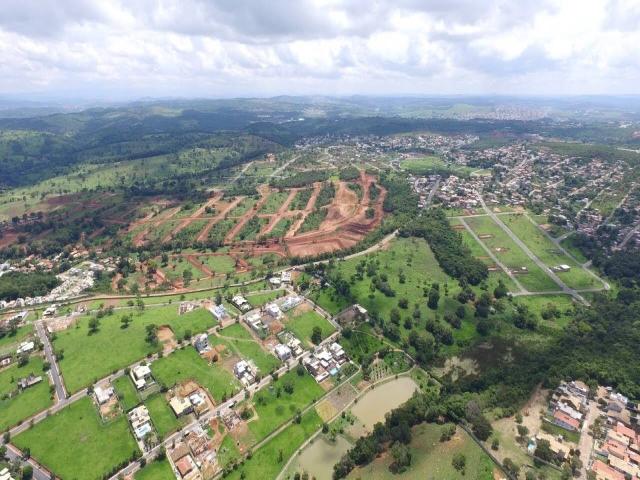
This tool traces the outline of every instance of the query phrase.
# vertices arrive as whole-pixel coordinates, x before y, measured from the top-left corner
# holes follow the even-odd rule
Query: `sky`
[[[263,0],[2,0],[0,11],[0,96],[120,99],[151,97],[213,97],[296,95],[412,95],[489,94],[520,95],[640,94],[640,0]]]

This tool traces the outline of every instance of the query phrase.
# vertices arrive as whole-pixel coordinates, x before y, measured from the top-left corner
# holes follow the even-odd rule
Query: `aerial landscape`
[[[422,2],[273,1],[46,1],[8,2],[0,19],[0,350],[0,480],[313,480],[570,480],[640,480],[640,58],[629,46],[640,44],[640,4],[634,1],[570,2]]]

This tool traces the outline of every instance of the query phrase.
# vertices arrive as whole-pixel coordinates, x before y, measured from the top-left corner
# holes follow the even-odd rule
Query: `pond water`
[[[295,462],[296,466],[294,471],[307,472],[310,478],[315,478],[318,480],[332,480],[333,467],[352,446],[344,437],[338,435],[335,442],[331,442],[321,435],[300,454]]]
[[[386,413],[396,408],[407,401],[419,387],[414,380],[408,377],[399,377],[399,378],[375,387],[364,395],[352,408],[352,412],[362,423],[366,429],[370,431],[376,423],[384,421]]]

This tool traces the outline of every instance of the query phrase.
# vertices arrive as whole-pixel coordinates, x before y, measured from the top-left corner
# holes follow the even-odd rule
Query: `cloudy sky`
[[[26,94],[109,99],[149,96],[265,96],[285,94],[527,94],[640,93],[640,0],[139,0],[2,0],[0,7],[0,95]]]

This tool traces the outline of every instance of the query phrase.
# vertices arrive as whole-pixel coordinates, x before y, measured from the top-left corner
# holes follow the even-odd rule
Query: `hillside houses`
[[[305,359],[304,365],[307,370],[319,384],[330,376],[336,376],[342,365],[349,361],[344,350],[338,343],[334,342],[329,345],[324,345],[317,347],[309,358]]]

